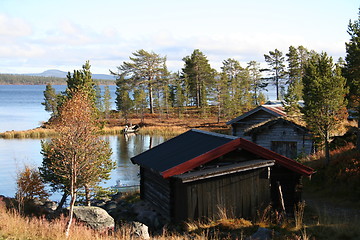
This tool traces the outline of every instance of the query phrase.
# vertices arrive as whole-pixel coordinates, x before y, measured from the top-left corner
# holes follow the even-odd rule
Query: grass
[[[67,219],[63,217],[50,221],[44,218],[39,218],[33,217],[31,218],[22,216],[15,211],[7,210],[2,203],[0,206],[0,239],[39,240],[61,240],[66,239],[64,231],[67,221]],[[104,233],[100,233],[89,228],[79,223],[75,223],[72,227],[69,239],[76,240],[105,240],[122,239],[127,240],[132,239],[136,239],[131,236],[131,229],[129,225],[124,225],[117,232]],[[156,237],[156,239],[163,240],[168,239],[172,240],[185,239],[183,240],[192,239],[209,239],[204,235],[199,235],[187,236],[176,233],[164,231],[162,235]]]
[[[116,118],[107,119],[105,122],[105,126],[100,130],[100,135],[116,135],[121,134],[126,124],[137,124],[141,126],[139,133],[149,135],[159,135],[167,137],[170,137],[178,135],[190,129],[194,128],[226,134],[230,133],[229,127],[226,126],[225,122],[218,122],[216,117],[207,117],[201,118],[196,115],[191,115],[179,118],[174,116],[165,117],[158,114],[149,115],[149,113],[143,120],[134,116],[128,123],[123,120]],[[41,139],[56,136],[56,131],[50,128],[45,128],[41,127],[29,130],[21,131],[9,131],[0,133],[0,138],[8,139],[17,138],[30,138]],[[49,127],[48,122],[45,126]]]
[[[334,219],[329,212],[322,209],[312,208],[306,207],[304,212],[301,210],[299,211],[301,222],[299,226],[293,220],[288,218],[274,219],[275,213],[269,210],[270,208],[265,209],[254,222],[240,218],[233,218],[229,212],[225,210],[221,211],[219,215],[220,219],[212,219],[201,221],[186,222],[181,230],[180,226],[170,229],[177,229],[177,231],[164,229],[162,233],[157,234],[151,237],[151,239],[166,240],[190,240],[211,239],[215,240],[226,239],[235,239],[244,240],[256,232],[259,227],[265,227],[271,230],[272,240],[305,240],[310,239],[314,240],[331,239],[360,239],[360,229],[357,227],[360,222],[353,219],[346,215]],[[6,209],[4,204],[0,204],[0,240],[4,239],[51,240],[56,240],[65,239],[64,230],[66,225],[67,219],[63,217],[50,221],[45,218],[40,217],[24,217],[15,211]],[[132,238],[130,225],[124,225],[115,232],[101,233],[93,230],[80,223],[75,223],[72,228],[69,239],[99,240],[122,239],[127,240]],[[137,201],[138,193],[124,196],[122,198],[132,201]]]
[[[320,152],[301,160],[307,165],[315,169],[316,172],[311,179],[304,179],[304,196],[308,201],[309,206],[305,208],[304,227],[306,235],[311,236],[315,239],[360,239],[360,230],[358,227],[360,223],[360,206],[359,202],[360,196],[360,154],[355,148],[353,144],[348,144],[331,151],[331,159],[329,164],[326,164],[324,152]]]
[[[307,165],[313,168],[317,171],[311,179],[312,180],[305,179],[304,184],[305,188],[308,192],[321,198],[325,198],[339,202],[342,202],[342,204],[346,201],[358,204],[353,204],[353,206],[360,207],[359,201],[360,197],[360,152],[358,152],[353,144],[350,144],[331,151],[330,155],[331,155],[330,163],[327,165],[325,162],[325,158],[322,152],[317,153],[302,160]]]
[[[0,138],[8,139],[19,138],[27,138],[40,139],[48,137],[56,136],[56,132],[52,129],[41,128],[38,128],[29,130],[21,131],[5,131],[7,132],[0,133]]]

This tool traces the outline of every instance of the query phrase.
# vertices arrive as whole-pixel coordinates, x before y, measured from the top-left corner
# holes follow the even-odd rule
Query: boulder
[[[271,240],[272,238],[272,230],[265,228],[259,227],[257,231],[258,232],[255,232],[252,236],[251,234],[250,238],[247,238],[247,240]]]
[[[90,206],[75,206],[74,209],[74,217],[79,221],[83,222],[92,228],[98,230],[106,230],[113,229],[114,227],[114,219],[103,209],[99,207]]]
[[[116,202],[114,201],[110,201],[106,202],[106,203],[103,208],[107,211],[109,212],[109,211],[117,209],[117,207],[118,207]]]
[[[50,210],[54,211],[56,210],[58,206],[56,202],[52,201],[47,201],[43,204],[43,208],[44,207]]]
[[[145,224],[138,222],[131,222],[131,236],[135,238],[138,238],[146,240],[150,238],[148,230],[148,226],[145,225]]]
[[[143,212],[139,212],[136,217],[136,220],[147,225],[148,226],[152,229],[158,229],[162,227],[162,225],[159,220],[159,217],[157,213],[153,211],[141,211]]]

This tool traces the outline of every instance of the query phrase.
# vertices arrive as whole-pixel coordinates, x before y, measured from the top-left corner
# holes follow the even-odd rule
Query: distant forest
[[[53,85],[66,85],[66,80],[65,78],[53,77],[33,76],[17,74],[0,74],[0,85],[45,85],[49,83]],[[98,81],[100,85],[115,85],[115,81],[111,80],[99,80],[95,80]]]

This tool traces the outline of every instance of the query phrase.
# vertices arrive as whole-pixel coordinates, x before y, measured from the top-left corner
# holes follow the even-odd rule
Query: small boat
[[[138,131],[139,131],[140,127],[139,125],[129,126],[127,124],[123,130],[123,132],[124,134],[129,133],[134,133]]]
[[[121,184],[119,179],[118,181],[117,179],[115,186],[111,186],[111,188],[118,191],[119,192],[132,192],[140,190],[140,185],[131,185]]]

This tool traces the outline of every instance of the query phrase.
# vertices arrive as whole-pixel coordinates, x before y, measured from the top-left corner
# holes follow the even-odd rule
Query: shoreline
[[[226,126],[225,122],[221,123],[214,122],[210,121],[204,121],[210,119],[206,119],[200,122],[196,122],[188,118],[182,119],[167,119],[167,121],[163,120],[155,119],[146,119],[142,122],[138,119],[133,119],[134,124],[138,124],[142,126],[137,133],[145,135],[152,135],[175,136],[183,133],[189,130],[194,128],[217,133],[230,134],[230,128]],[[2,132],[0,132],[0,139],[37,139],[48,138],[56,136],[57,134],[55,130],[50,128],[42,127],[38,127],[33,129],[19,131],[13,130]],[[119,123],[108,124],[99,131],[100,136],[112,135],[116,135],[123,134],[123,130],[127,124]]]

